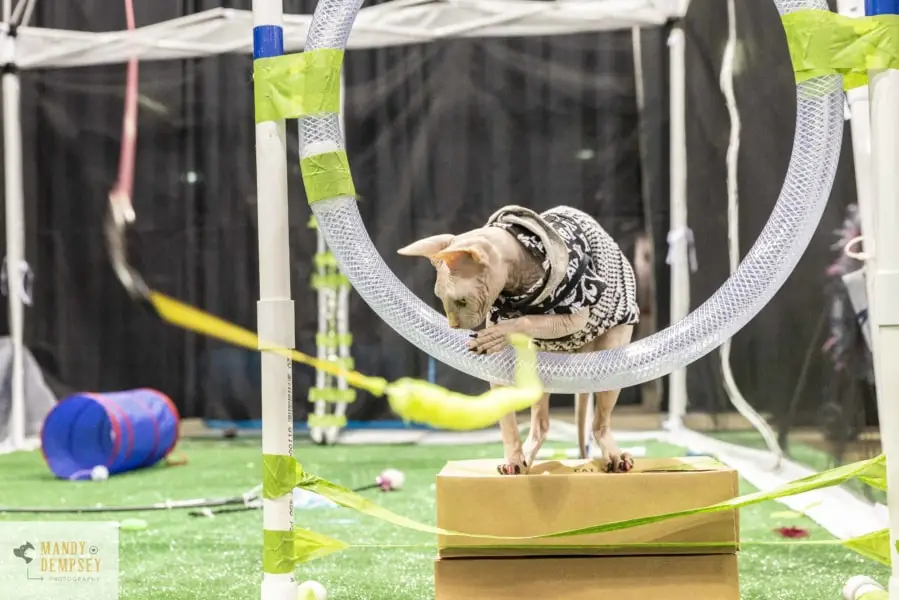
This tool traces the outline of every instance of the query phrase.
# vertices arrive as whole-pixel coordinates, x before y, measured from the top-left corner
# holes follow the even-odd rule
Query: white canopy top
[[[669,19],[683,17],[686,11],[687,0],[557,0],[550,2],[527,0],[395,0],[388,3],[363,8],[356,19],[348,44],[349,49],[372,48],[422,43],[451,38],[543,36],[626,29],[662,25]],[[16,60],[21,69],[62,68],[126,62],[136,52],[141,61],[183,59],[230,53],[251,53],[253,19],[251,11],[217,8],[159,23],[140,27],[133,33],[122,31],[101,33],[30,27],[19,28]],[[312,15],[285,15],[285,52],[296,52],[303,48]]]

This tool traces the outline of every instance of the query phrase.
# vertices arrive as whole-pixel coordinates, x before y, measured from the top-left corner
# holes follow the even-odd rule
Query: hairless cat
[[[564,205],[539,213],[515,205],[503,207],[489,218],[485,226],[458,235],[442,234],[422,239],[399,250],[399,255],[427,257],[436,269],[435,295],[441,300],[450,327],[473,330],[484,323],[486,327],[471,334],[470,351],[489,355],[507,347],[507,335],[518,332],[530,336],[539,350],[550,352],[589,352],[627,345],[640,316],[633,268],[609,234],[588,214]],[[531,408],[530,433],[522,445],[515,413],[505,416],[500,422],[505,462],[497,468],[504,475],[528,473],[546,439],[549,426],[549,394]],[[620,451],[611,432],[611,415],[621,390],[598,391],[592,431],[609,472],[628,472],[633,466],[632,456]],[[575,406],[580,457],[587,458],[586,409],[593,393],[578,393]]]

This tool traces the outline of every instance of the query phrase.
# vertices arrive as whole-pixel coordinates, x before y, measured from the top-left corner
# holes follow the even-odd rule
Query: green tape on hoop
[[[848,17],[823,10],[801,10],[784,15],[782,19],[797,83],[827,75],[843,75],[845,90],[868,85],[868,69],[878,69],[899,68],[899,15],[883,15],[859,18]]]
[[[310,428],[327,427],[336,427],[341,428],[347,426],[347,421],[346,416],[330,415],[322,415],[310,414],[307,418],[307,423]]]
[[[264,530],[263,563],[263,572],[270,574],[289,574],[295,570],[296,560],[296,550],[294,540],[294,531]]]
[[[305,52],[254,60],[254,94],[256,123],[298,118],[302,116],[323,113],[338,113],[340,109],[340,74],[344,54],[342,50],[328,49],[318,49]]]
[[[267,499],[273,499],[278,498],[292,491],[295,485],[297,463],[294,457],[282,455],[263,454],[263,496]]]
[[[356,197],[356,193],[346,152],[342,151],[334,151],[303,158],[300,162],[302,176],[306,192],[307,200],[310,204],[340,196]]]

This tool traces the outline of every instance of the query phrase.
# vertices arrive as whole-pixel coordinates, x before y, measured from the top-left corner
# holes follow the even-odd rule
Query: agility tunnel
[[[48,467],[57,477],[65,479],[90,479],[93,467],[104,466],[113,475],[152,466],[168,456],[175,446],[179,436],[180,416],[174,404],[164,393],[148,388],[107,393],[79,393],[66,397],[53,408],[45,419],[41,433],[42,451]]]

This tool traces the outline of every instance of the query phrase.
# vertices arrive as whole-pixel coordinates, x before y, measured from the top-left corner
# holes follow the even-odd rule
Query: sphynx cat
[[[458,235],[441,234],[421,239],[397,251],[402,255],[428,258],[436,270],[435,295],[441,300],[450,328],[473,330],[486,322],[485,328],[471,334],[470,351],[483,355],[504,350],[510,333],[524,333],[533,339],[538,349],[561,352],[589,352],[620,347],[629,343],[639,316],[632,267],[610,236],[589,215],[568,207],[558,207],[540,214],[512,205],[494,213],[485,226]],[[505,461],[497,470],[504,475],[528,473],[549,433],[549,394],[545,394],[531,409],[530,432],[522,445],[516,414],[506,415],[500,422]],[[621,390],[596,392],[596,407],[592,430],[608,472],[627,472],[634,466],[632,457],[618,448],[611,431],[611,416]],[[586,412],[592,393],[577,393],[575,407],[580,457],[587,459]]]

